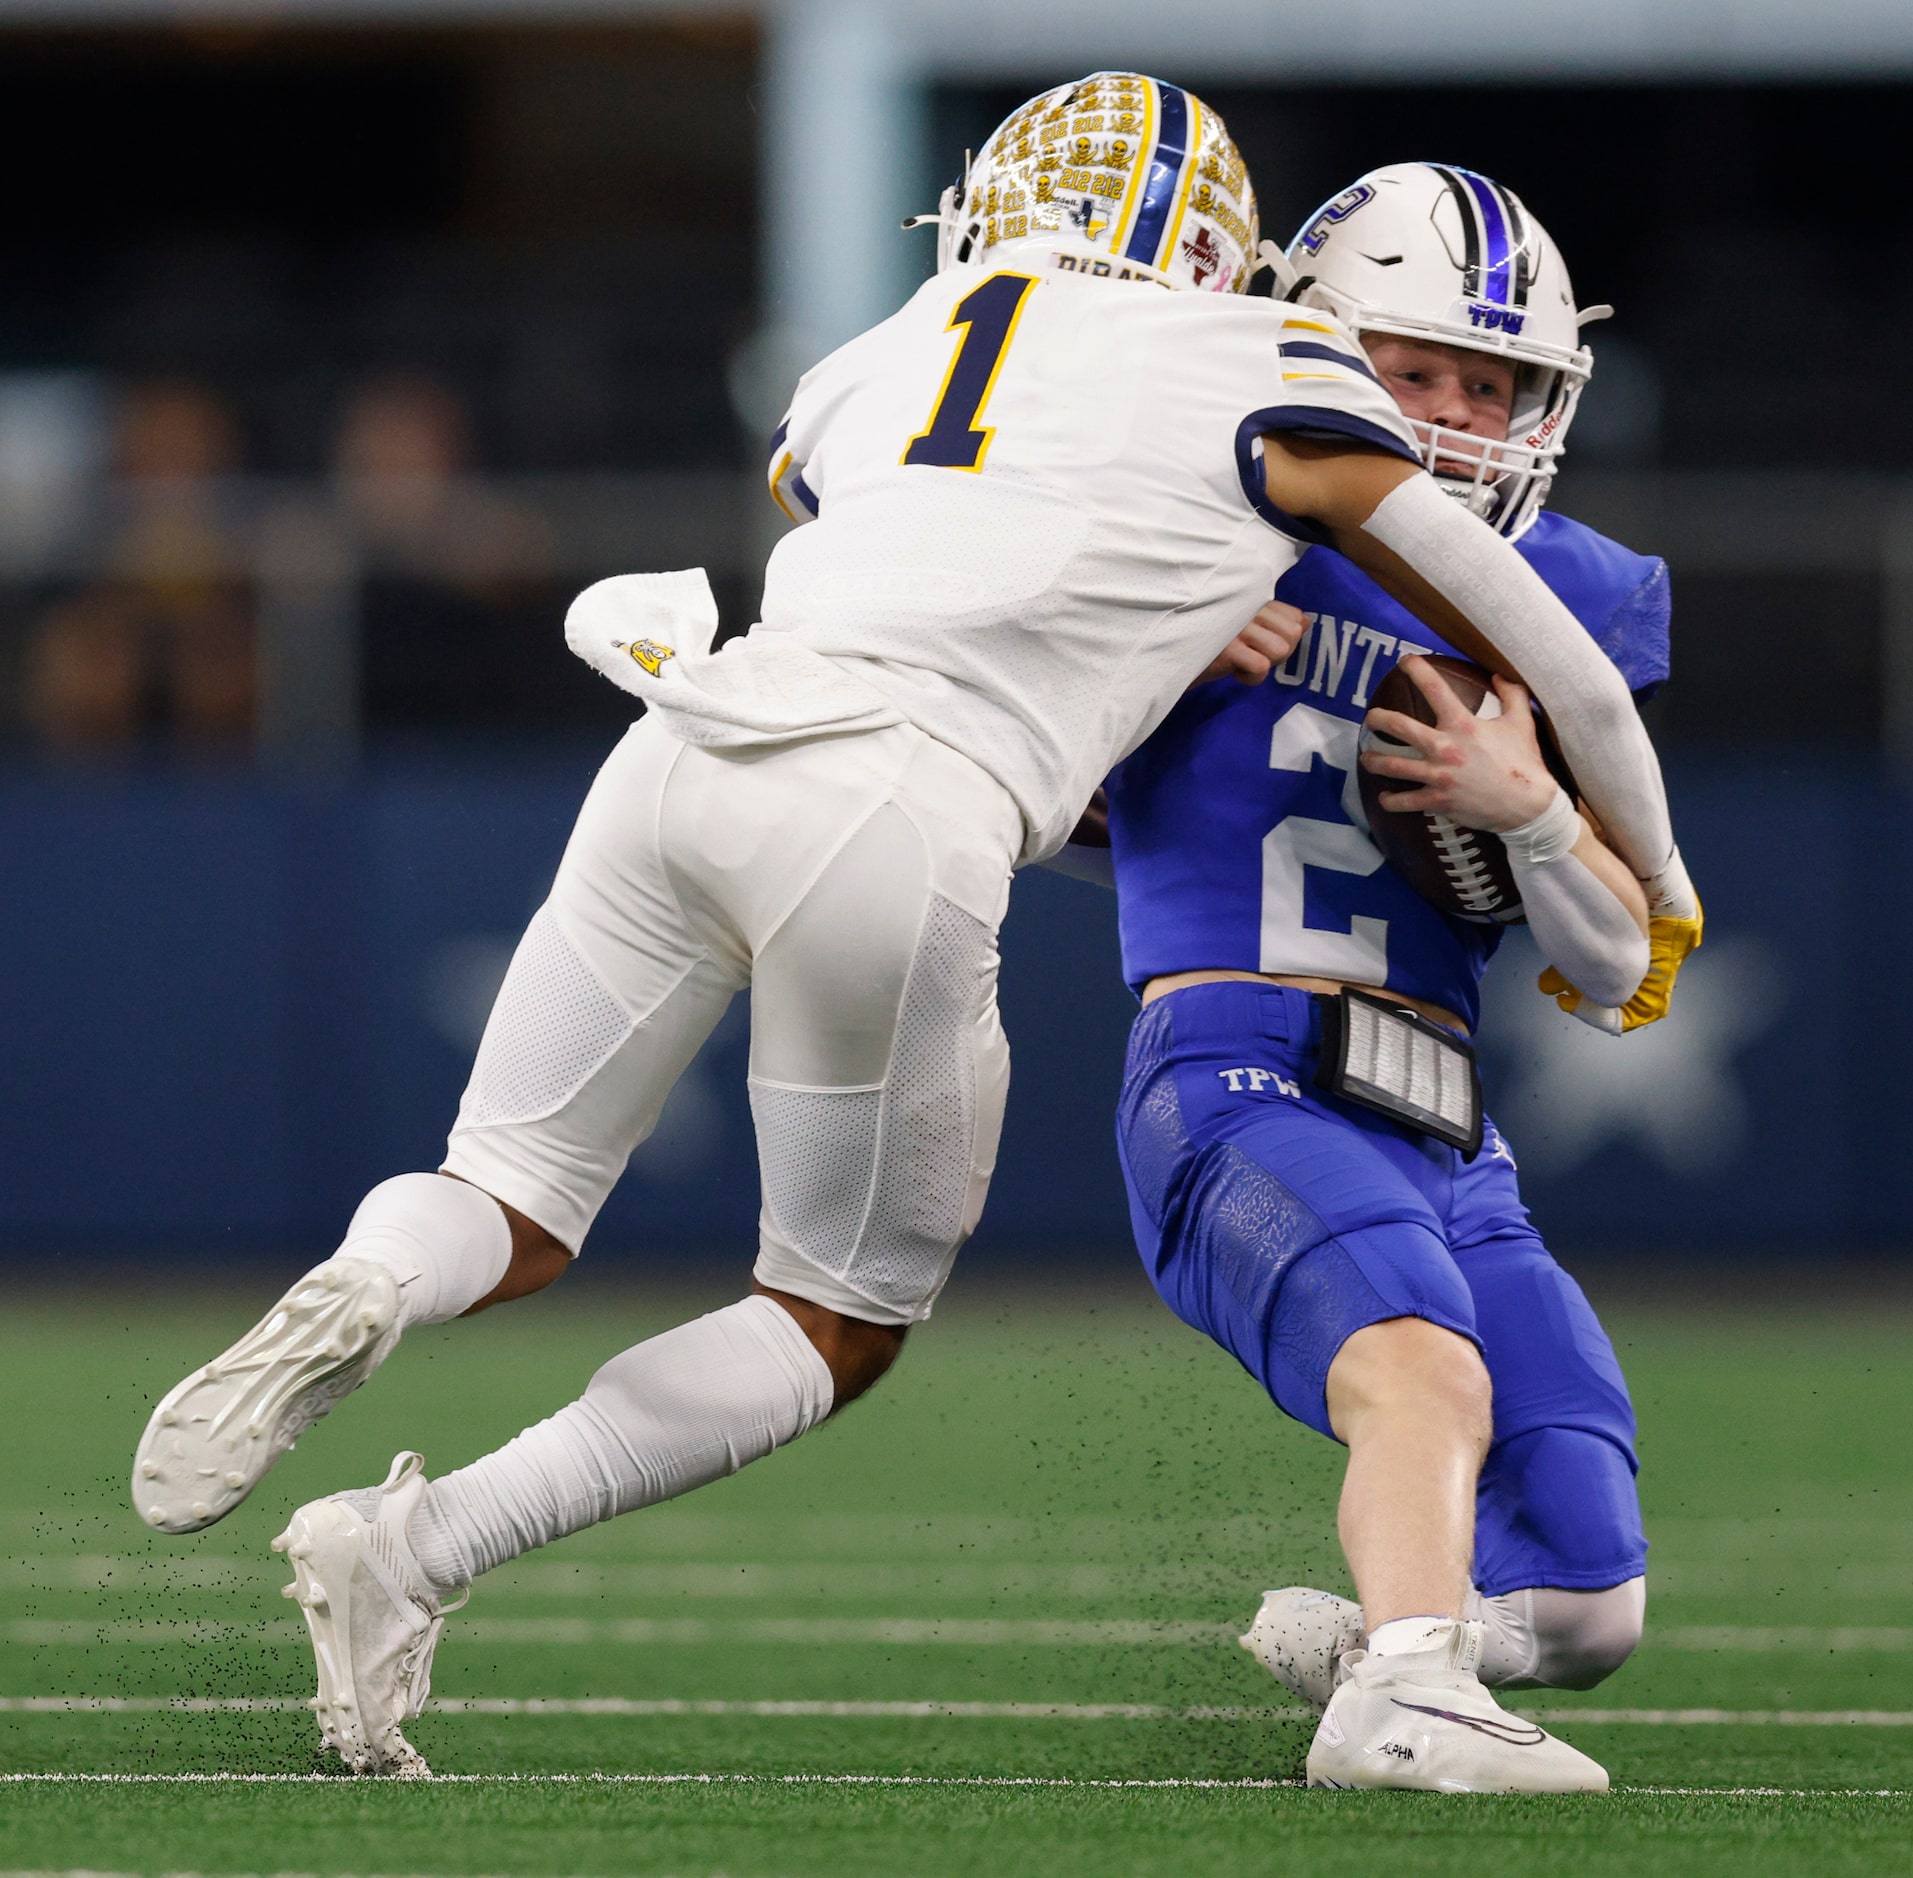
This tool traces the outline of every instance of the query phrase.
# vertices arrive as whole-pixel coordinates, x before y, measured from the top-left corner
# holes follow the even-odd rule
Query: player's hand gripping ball
[[[1388,862],[1428,901],[1446,914],[1476,923],[1514,923],[1524,916],[1504,844],[1489,824],[1516,828],[1546,807],[1557,785],[1542,758],[1525,691],[1458,657],[1437,656],[1404,660],[1378,686],[1362,736],[1359,787],[1372,836]]]

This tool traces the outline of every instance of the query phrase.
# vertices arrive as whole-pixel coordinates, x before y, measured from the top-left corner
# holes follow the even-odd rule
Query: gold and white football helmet
[[[1003,262],[1208,292],[1243,292],[1256,264],[1258,225],[1254,195],[1243,163],[1221,119],[1185,89],[1137,73],[1101,72],[1046,92],[1017,109],[991,137],[959,183],[945,190],[937,216],[916,218],[909,226],[935,221],[939,229],[938,266]]]

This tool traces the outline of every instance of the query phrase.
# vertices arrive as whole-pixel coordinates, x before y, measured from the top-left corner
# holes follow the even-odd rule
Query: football
[[[1380,795],[1405,786],[1398,781],[1375,775],[1363,766],[1359,776],[1360,793],[1372,836],[1384,857],[1424,899],[1451,916],[1478,923],[1506,924],[1520,921],[1524,916],[1504,845],[1496,833],[1464,827],[1442,814],[1393,811],[1381,806]],[[1475,716],[1499,716],[1502,707],[1486,669],[1454,656],[1435,655],[1430,660],[1464,704]],[[1386,675],[1373,696],[1372,705],[1433,724],[1434,710],[1407,672],[1397,666]],[[1364,728],[1360,748],[1387,754],[1415,754],[1408,746]]]

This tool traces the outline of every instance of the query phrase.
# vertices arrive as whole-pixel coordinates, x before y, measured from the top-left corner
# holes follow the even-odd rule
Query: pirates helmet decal
[[[1242,292],[1253,272],[1258,236],[1255,200],[1241,159],[1220,118],[1187,90],[1141,74],[1103,72],[1051,90],[1021,106],[993,134],[959,183],[946,190],[935,221],[939,228],[938,267],[1007,260],[1188,290]]]

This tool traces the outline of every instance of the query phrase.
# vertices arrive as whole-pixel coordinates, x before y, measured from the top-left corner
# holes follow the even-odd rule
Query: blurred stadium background
[[[1907,1317],[1899,1131],[1913,1041],[1913,355],[1897,329],[1913,288],[1913,10],[1902,0],[1449,0],[1043,0],[0,0],[0,160],[10,188],[0,307],[0,1262],[14,1282],[0,1337],[0,1871],[381,1871],[1212,1872],[1532,1871],[1536,1838],[1590,1874],[1904,1871],[1909,1827]],[[263,1543],[296,1499],[377,1475],[398,1438],[455,1464],[544,1413],[635,1332],[731,1293],[755,1239],[741,1007],[695,1066],[555,1300],[423,1336],[231,1520],[184,1548],[135,1525],[123,1468],[150,1401],[328,1246],[373,1180],[435,1162],[491,993],[627,702],[563,650],[566,599],[603,574],[704,563],[738,631],[779,524],[759,481],[766,440],[797,371],[894,305],[931,264],[932,236],[897,232],[1015,102],[1098,63],[1162,70],[1221,108],[1250,162],[1273,237],[1374,163],[1439,156],[1510,183],[1561,241],[1584,304],[1610,300],[1558,505],[1673,564],[1676,681],[1652,708],[1710,929],[1670,1021],[1618,1048],[1558,1018],[1519,957],[1491,977],[1490,1088],[1541,1221],[1609,1313],[1640,1404],[1655,1591],[1648,1645],[1615,1683],[1568,1703],[1574,1736],[1640,1792],[1584,1807],[1336,1807],[1358,1796],[989,1790],[111,1788],[60,1781],[298,1769],[309,1750],[309,1665]],[[1108,1122],[1128,1019],[1107,895],[1038,870],[1021,881],[1005,934],[1004,1004],[1017,1064],[997,1188],[935,1328],[869,1403],[770,1467],[515,1566],[448,1633],[424,1745],[461,1773],[1224,1780],[1294,1774],[1308,1733],[1230,1640],[1263,1583],[1336,1581],[1332,1449],[1272,1415],[1248,1379],[1149,1300],[1128,1241]]]
[[[1273,236],[1371,164],[1426,154],[1481,167],[1515,187],[1562,241],[1583,302],[1612,301],[1558,505],[1673,563],[1677,677],[1655,712],[1711,934],[1670,1024],[1620,1051],[1563,1030],[1521,970],[1503,970],[1490,1038],[1496,1097],[1545,1224],[1581,1254],[1836,1256],[1902,1244],[1896,1129],[1913,1029],[1906,769],[1913,755],[1913,358],[1896,327],[1913,282],[1902,112],[1913,113],[1913,13],[1890,0],[1797,6],[1278,4],[928,5],[915,0],[0,0],[0,158],[12,183],[0,329],[0,1241],[27,1266],[286,1258],[325,1245],[371,1180],[434,1160],[492,989],[626,703],[564,652],[559,623],[569,593],[611,571],[705,563],[732,631],[749,624],[775,520],[757,480],[766,437],[796,370],[892,306],[931,263],[932,236],[897,232],[1012,103],[1088,61],[1162,68],[1221,108],[1249,159]],[[1006,935],[1005,1007],[1018,1062],[1003,1163],[977,1257],[1128,1256],[1107,1120],[1128,1013],[1103,895],[1042,874],[1024,881]],[[747,1249],[755,1210],[739,1009],[681,1089],[593,1241],[610,1257]]]

